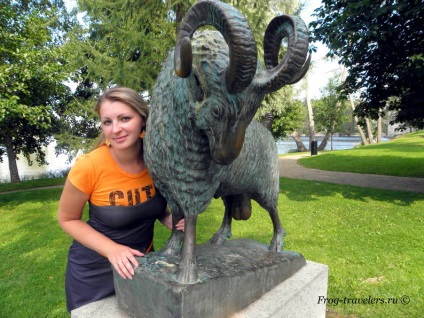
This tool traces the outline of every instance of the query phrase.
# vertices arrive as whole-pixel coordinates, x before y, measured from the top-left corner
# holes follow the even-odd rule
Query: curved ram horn
[[[250,84],[255,74],[257,65],[257,50],[253,34],[244,16],[236,9],[228,4],[217,1],[209,0],[205,0],[197,3],[189,9],[185,16],[181,25],[175,49],[174,62],[175,71],[178,76],[185,78],[191,74],[192,58],[191,38],[198,27],[206,25],[212,25],[221,32],[229,47],[230,62],[226,72],[226,84],[229,92],[241,92]]]
[[[311,55],[307,60],[309,40],[308,30],[303,20],[298,17],[289,15],[283,15],[275,18],[270,22],[265,33],[264,40],[264,57],[267,70],[262,71],[254,80],[254,84],[257,89],[266,93],[274,92],[279,89],[284,85],[293,84],[303,78],[309,67]],[[283,37],[288,37],[288,50],[282,61],[278,63],[278,54]]]

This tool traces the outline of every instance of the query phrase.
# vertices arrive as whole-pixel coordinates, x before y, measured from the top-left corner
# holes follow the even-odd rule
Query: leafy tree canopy
[[[84,68],[86,77],[103,89],[116,85],[128,86],[138,91],[151,90],[162,63],[172,45],[172,41],[175,37],[175,29],[168,1],[86,0],[78,0],[78,10],[84,13],[84,23],[79,31],[74,34],[74,39],[71,44],[75,53],[72,63],[76,69]]]
[[[336,89],[340,81],[339,76],[335,76],[330,78],[326,86],[321,91],[322,95],[320,99],[312,101],[314,112],[314,116],[316,127],[319,131],[332,134],[343,131],[343,124],[347,122],[351,119],[351,113],[348,112],[349,106],[345,99],[340,98]]]
[[[346,94],[360,91],[362,101],[356,108],[357,114],[362,117],[369,116],[376,118],[384,109],[395,112],[394,122],[419,128],[424,128],[424,14],[424,2],[420,0],[386,0],[382,1],[366,0],[322,0],[322,6],[315,10],[316,21],[309,24],[313,29],[313,39],[325,43],[330,50],[328,56],[340,56],[340,63],[346,66],[349,70],[349,74],[341,89]]]
[[[0,148],[0,155],[7,152],[9,160],[9,166],[15,164],[15,171],[11,172],[11,182],[19,181],[15,160],[21,152],[28,160],[30,164],[29,155],[35,152],[37,161],[41,164],[45,164],[45,154],[43,149],[51,140],[55,119],[61,106],[63,96],[68,93],[67,88],[63,83],[67,78],[65,54],[62,49],[63,37],[66,31],[72,24],[72,20],[68,14],[62,1],[14,1],[0,0]]]
[[[73,50],[76,54],[73,58],[73,64],[77,70],[82,67],[86,68],[88,78],[103,89],[115,85],[120,85],[130,87],[138,91],[151,91],[161,67],[161,63],[165,60],[167,54],[175,44],[176,34],[179,24],[186,12],[196,1],[191,0],[163,1],[150,0],[146,1],[110,0],[78,0],[78,10],[84,14],[84,24],[78,32],[74,34]],[[241,1],[237,0],[225,1],[242,11],[249,23],[259,44],[263,41],[263,34],[270,19],[277,13],[293,13],[300,8],[298,1],[294,0],[245,0]]]
[[[78,0],[78,10],[85,14],[85,23],[74,35],[70,51],[74,52],[71,62],[78,71],[75,75],[75,79],[82,91],[84,85],[91,83],[90,91],[94,86],[101,89],[97,92],[114,85],[121,85],[133,88],[138,91],[151,91],[167,54],[175,44],[176,34],[180,22],[186,12],[195,2],[194,0],[158,1],[96,0]],[[263,55],[262,46],[264,33],[268,24],[272,18],[279,14],[297,14],[301,7],[298,0],[223,0],[240,10],[245,16],[254,33],[261,60]],[[268,97],[265,103],[269,110],[271,106],[277,109],[273,112],[275,116],[285,114],[287,110],[292,109],[290,104],[286,110],[285,97],[292,98],[291,88],[286,88],[280,92],[274,94],[275,98]],[[78,125],[73,123],[73,134],[82,135],[82,129],[76,129]],[[60,145],[64,150],[72,148],[71,144],[67,141]],[[286,50],[282,46],[281,53],[281,60]],[[94,93],[92,97],[97,97]]]

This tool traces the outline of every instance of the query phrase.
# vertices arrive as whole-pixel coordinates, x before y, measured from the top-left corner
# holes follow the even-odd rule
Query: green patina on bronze
[[[154,88],[144,144],[145,161],[156,185],[167,200],[177,223],[182,217],[186,219],[185,233],[174,230],[161,254],[165,256],[181,255],[175,280],[184,284],[193,284],[199,280],[195,254],[196,243],[195,236],[197,215],[205,210],[212,198],[223,198],[225,210],[222,226],[212,238],[211,243],[222,245],[231,234],[231,219],[247,219],[251,212],[250,199],[255,200],[268,211],[272,220],[274,233],[269,249],[278,252],[282,250],[284,232],[279,219],[277,208],[279,188],[277,151],[274,139],[266,127],[252,119],[266,94],[277,90],[286,85],[292,84],[304,77],[309,65],[307,27],[300,18],[293,16],[279,16],[271,21],[264,35],[265,67],[258,66],[255,39],[243,15],[234,7],[218,1],[208,0],[196,3],[187,13],[181,26],[175,50],[170,53]],[[288,37],[288,53],[282,61],[278,62],[278,51],[283,37]],[[204,25],[213,25],[218,31],[194,31]]]

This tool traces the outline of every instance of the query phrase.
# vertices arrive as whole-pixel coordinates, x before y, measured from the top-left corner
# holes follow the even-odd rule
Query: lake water
[[[361,143],[361,138],[354,136],[350,136],[348,137],[334,137],[328,141],[327,145],[325,150],[336,150],[351,149],[357,146]],[[278,153],[281,154],[285,154],[291,152],[296,152],[297,148],[296,144],[292,138],[289,138],[277,141]],[[309,141],[309,137],[301,137],[301,139],[308,150],[310,148]],[[319,146],[323,138],[322,136],[317,136],[316,140]]]
[[[28,165],[26,160],[22,155],[20,160],[17,161],[18,169],[21,180],[28,179],[35,179],[41,175],[51,174],[55,174],[70,168],[72,164],[67,162],[67,156],[63,155],[56,156],[54,150],[54,144],[51,144],[46,150],[46,158],[49,163],[47,166],[38,166],[34,159],[34,164],[31,166]],[[325,150],[332,150],[351,149],[360,144],[360,137],[333,137],[333,142],[329,141]],[[279,154],[283,154],[296,151],[296,145],[292,138],[277,141],[277,145]],[[10,181],[10,177],[7,157],[3,155],[3,162],[0,163],[0,182],[6,182]],[[309,149],[309,137],[301,137],[305,146]],[[318,145],[319,145],[323,137],[317,137]]]
[[[67,156],[63,155],[56,156],[54,150],[55,144],[53,143],[47,147],[46,152],[46,160],[50,165],[39,166],[34,157],[30,156],[33,161],[33,165],[29,166],[25,157],[19,155],[20,159],[17,162],[18,170],[21,180],[36,179],[40,176],[48,174],[51,175],[55,175],[61,172],[70,168],[72,164],[67,162]],[[5,154],[2,158],[4,162],[0,162],[0,182],[10,182],[10,175],[7,156]]]

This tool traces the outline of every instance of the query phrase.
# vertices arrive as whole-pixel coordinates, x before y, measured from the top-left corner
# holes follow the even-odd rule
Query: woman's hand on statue
[[[175,225],[177,230],[184,231],[185,224],[185,220],[184,218],[182,219]]]
[[[132,249],[126,246],[117,244],[108,254],[108,259],[115,269],[120,276],[125,279],[131,279],[135,272],[133,268],[139,265],[137,259],[136,261],[135,256],[141,257],[145,255],[137,250]]]

